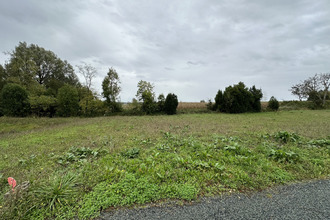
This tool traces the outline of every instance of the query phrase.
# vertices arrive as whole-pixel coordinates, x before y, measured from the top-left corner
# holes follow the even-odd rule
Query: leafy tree
[[[149,82],[141,80],[138,83],[138,90],[136,96],[139,101],[142,101],[143,99],[143,93],[146,92],[150,92],[152,96],[153,99],[155,99],[155,95],[153,91],[154,87],[154,85]]]
[[[81,109],[83,110],[82,114],[85,116],[90,117],[102,116],[106,113],[106,109],[104,104],[105,103],[100,100],[96,98],[93,94],[88,95],[90,96],[84,96],[84,98],[80,100],[79,104],[80,108]],[[88,106],[86,106],[86,103],[88,103]],[[85,100],[88,99],[88,101]]]
[[[141,108],[141,110],[147,114],[152,114],[156,112],[157,110],[157,104],[155,101],[155,95],[153,91],[154,85],[153,85],[149,82],[148,82],[141,80],[138,83],[138,90],[136,96],[138,100],[143,102]]]
[[[152,114],[156,112],[157,110],[157,105],[155,101],[154,100],[153,94],[149,91],[147,91],[147,90],[143,92],[142,97],[143,102],[142,105],[142,111],[146,113],[147,114]]]
[[[4,86],[1,92],[0,96],[1,104],[1,108],[4,115],[9,116],[13,116],[24,117],[28,115],[30,111],[30,107],[28,99],[28,94],[26,90],[22,87],[20,85],[9,83]]]
[[[6,77],[7,79],[6,75],[6,72],[3,66],[1,64],[0,67],[0,93],[2,89],[6,83]]]
[[[160,94],[158,97],[158,103],[157,101],[158,109],[159,112],[163,112],[165,109],[164,110],[165,106],[165,98],[164,94]]]
[[[215,111],[219,111],[224,108],[223,107],[222,105],[224,102],[223,92],[220,90],[218,90],[218,91],[215,98],[215,103],[211,109]]]
[[[79,98],[78,93],[76,88],[69,85],[65,85],[58,90],[57,101],[58,99],[58,107],[57,112],[59,116],[68,117],[73,116],[77,116],[79,112]]]
[[[19,84],[26,88],[31,93],[31,87],[35,87],[35,84],[39,84],[50,91],[47,93],[54,95],[56,95],[59,88],[66,84],[74,86],[79,86],[79,81],[76,75],[75,75],[73,67],[66,61],[63,61],[59,58],[51,51],[45,50],[45,49],[34,44],[27,45],[27,42],[20,42],[18,46],[11,52],[8,53],[10,56],[9,62],[5,66],[7,74],[7,81]]]
[[[328,95],[330,84],[330,73],[324,73],[320,74],[316,74],[312,77],[310,77],[302,82],[292,86],[291,89],[291,93],[294,95],[298,96],[299,100],[306,99],[306,98],[311,101],[317,106],[325,106],[326,100]]]
[[[103,91],[102,94],[105,99],[107,99],[105,101],[111,112],[117,112],[121,110],[121,107],[119,103],[118,104],[119,94],[121,90],[120,86],[120,82],[118,74],[115,69],[111,68],[109,68],[109,70],[102,83],[102,87]]]
[[[277,99],[273,96],[272,96],[268,102],[268,104],[267,108],[273,111],[277,111],[279,108],[279,103]]]
[[[251,104],[251,110],[255,112],[260,112],[261,110],[261,99],[263,96],[261,89],[256,89],[255,85],[254,87],[253,85],[249,90],[249,91],[251,94],[251,101],[250,106]]]
[[[29,99],[30,104],[31,108],[31,113],[37,116],[42,117],[40,116],[52,117],[55,115],[56,111],[57,103],[57,99],[51,96],[39,95],[41,96],[30,96]]]
[[[262,93],[261,90],[255,88],[255,86],[249,89],[241,81],[236,85],[227,87],[223,93],[220,89],[215,98],[215,103],[212,110],[218,110],[222,112],[231,113],[255,112],[261,111],[261,105],[260,101],[262,97]]]
[[[164,109],[166,113],[166,114],[171,115],[176,114],[176,110],[178,105],[178,100],[176,95],[172,93],[169,93],[166,98],[165,102]]]

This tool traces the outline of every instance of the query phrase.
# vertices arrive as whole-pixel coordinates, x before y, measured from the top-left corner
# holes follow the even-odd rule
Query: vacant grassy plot
[[[0,118],[0,219],[42,219],[46,218],[71,219],[75,217],[86,219],[97,216],[100,210],[112,207],[140,204],[167,199],[176,199],[191,200],[204,195],[212,195],[227,191],[257,190],[277,184],[298,180],[330,177],[330,111],[305,111],[271,112],[233,115],[216,113],[208,114],[183,114],[172,116],[157,116],[82,118]],[[10,190],[7,180],[9,176],[14,177],[19,185],[26,180],[30,182],[29,190],[23,193],[13,193],[5,200],[3,195]]]

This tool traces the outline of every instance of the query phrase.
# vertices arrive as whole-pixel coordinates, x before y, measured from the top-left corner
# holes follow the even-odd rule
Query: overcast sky
[[[253,85],[262,89],[266,101],[273,95],[280,100],[291,100],[295,98],[288,92],[291,86],[317,73],[330,73],[330,0],[162,0],[57,0],[0,0],[0,52],[11,51],[22,41],[35,44],[52,51],[62,59],[66,60],[74,66],[86,62],[97,68],[98,74],[93,83],[94,89],[101,94],[101,83],[110,66],[116,69],[122,82],[121,101],[131,101],[136,94],[138,80],[144,80],[154,83],[156,94],[171,92],[177,94],[179,101],[196,101],[214,99],[217,90],[242,81],[249,87]],[[1,53],[0,63],[4,64],[9,57]]]

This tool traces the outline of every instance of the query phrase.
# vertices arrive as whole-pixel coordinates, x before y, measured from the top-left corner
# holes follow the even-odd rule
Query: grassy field
[[[122,116],[91,118],[0,118],[0,219],[42,219],[47,218],[70,219],[74,218],[87,219],[97,216],[100,211],[108,208],[175,199],[190,201],[202,196],[215,195],[219,193],[262,189],[278,184],[301,180],[330,177],[330,110],[319,111],[303,110],[299,111],[269,112],[250,114],[182,114],[171,116]],[[10,176],[16,178],[18,185],[25,181],[30,181],[29,190],[23,193],[13,193],[5,200],[3,195],[10,190],[7,180]]]

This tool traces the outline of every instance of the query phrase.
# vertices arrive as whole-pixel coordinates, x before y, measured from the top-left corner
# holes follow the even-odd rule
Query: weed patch
[[[85,119],[39,119],[28,118],[23,119],[0,118],[1,129],[0,136],[0,219],[85,219],[98,216],[101,211],[113,207],[129,206],[169,199],[193,200],[203,195],[216,195],[225,191],[229,192],[264,189],[273,185],[292,181],[319,178],[328,178],[330,174],[329,131],[329,111],[325,110],[232,115],[218,114],[163,116],[120,117]],[[6,181],[9,176],[15,178],[18,185],[26,181],[30,182],[30,188],[20,199],[7,201],[4,196],[11,189]],[[1,127],[3,123],[11,128]]]

